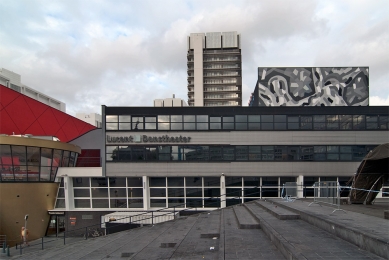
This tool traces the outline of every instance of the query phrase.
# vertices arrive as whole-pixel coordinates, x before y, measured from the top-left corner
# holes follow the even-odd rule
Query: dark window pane
[[[244,187],[251,186],[259,186],[260,184],[260,177],[243,177],[244,181]]]
[[[129,198],[138,197],[143,197],[143,189],[141,188],[128,188],[128,196]]]
[[[220,188],[204,188],[204,197],[219,197],[220,195]]]
[[[186,188],[186,197],[202,197],[202,188]]]
[[[175,207],[184,208],[185,206],[185,200],[183,199],[168,199],[168,207]]]
[[[106,188],[92,188],[92,197],[96,198],[97,197],[108,197],[108,189]]]
[[[300,129],[312,129],[312,116],[302,116],[300,119]]]
[[[150,188],[150,197],[166,197],[166,189],[164,188]]]
[[[90,208],[90,199],[76,199],[74,200],[75,206],[75,208]]]
[[[339,120],[340,126],[338,127],[342,130],[348,130],[352,129],[352,116],[350,115],[341,115],[339,116]]]
[[[125,188],[110,188],[109,191],[111,199],[113,196],[113,198],[118,197],[127,197],[126,190]]]
[[[251,188],[247,189],[244,189],[243,193],[244,195],[244,197],[260,197],[261,195],[260,188]]]
[[[236,146],[236,160],[248,160],[248,146]]]
[[[90,190],[88,189],[74,189],[74,197],[90,197]]]
[[[129,199],[128,202],[128,207],[131,208],[143,208],[143,199]]]
[[[168,197],[184,197],[185,195],[184,188],[168,188]]]
[[[184,185],[184,177],[169,177],[167,178],[168,186],[169,187],[183,187]]]
[[[186,187],[191,187],[202,186],[202,177],[185,177],[186,185]]]
[[[91,186],[94,187],[108,187],[108,178],[91,178]]]
[[[262,186],[278,186],[278,177],[262,177]]]
[[[149,183],[150,187],[166,187],[166,178],[164,177],[150,177],[149,179]]]
[[[230,187],[235,186],[242,187],[242,177],[225,177],[226,185],[226,187]]]
[[[73,178],[73,187],[90,187],[89,178],[85,177],[80,177],[82,178]]]
[[[150,199],[150,206],[152,207],[165,208],[166,206],[166,199]]]
[[[128,177],[127,180],[128,187],[143,187],[142,181],[142,177]]]
[[[204,177],[204,186],[219,186],[220,188],[220,177]]]
[[[109,179],[109,183],[110,187],[126,187],[126,178],[122,177],[110,177]]]
[[[109,208],[109,203],[108,199],[92,199],[92,208]]]
[[[116,199],[112,199],[111,197],[110,202],[110,207],[113,208],[127,208],[127,200],[126,198]]]

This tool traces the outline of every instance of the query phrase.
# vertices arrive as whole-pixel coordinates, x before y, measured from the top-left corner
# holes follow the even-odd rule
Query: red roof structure
[[[63,142],[68,142],[96,128],[96,127],[92,125],[45,104],[4,86],[0,84],[0,134],[17,135],[31,134],[37,136],[55,136]]]

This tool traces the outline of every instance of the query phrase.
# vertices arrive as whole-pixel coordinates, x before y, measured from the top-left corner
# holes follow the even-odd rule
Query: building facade
[[[258,79],[255,89],[250,98],[249,102],[249,106],[369,106],[369,67],[274,67],[270,68],[261,66],[258,70]]]
[[[261,198],[282,196],[283,183],[290,182],[298,183],[298,197],[313,197],[313,184],[318,181],[339,181],[342,185],[346,185],[367,153],[380,144],[388,142],[389,116],[388,107],[313,107],[309,109],[301,107],[237,107],[233,108],[181,107],[102,107],[103,127],[101,131],[102,153],[103,160],[101,170],[83,172],[79,169],[61,169],[58,176],[64,178],[60,189],[55,211],[63,211],[70,215],[87,214],[100,221],[99,216],[117,211],[151,211],[167,207],[172,208],[193,208],[207,210],[223,207]],[[346,197],[348,192],[344,191],[341,196]]]
[[[53,98],[46,95],[32,88],[22,84],[21,79],[21,75],[3,68],[0,71],[0,84],[8,88],[12,89],[29,97],[61,111],[66,113],[66,104]]]
[[[235,32],[211,32],[209,33],[193,33],[188,36],[187,68],[188,76],[188,102],[189,106],[242,106],[242,75],[241,40],[240,35]]]

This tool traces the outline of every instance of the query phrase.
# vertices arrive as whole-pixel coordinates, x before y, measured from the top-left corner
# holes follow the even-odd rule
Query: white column
[[[67,176],[63,176],[64,184],[65,205],[66,211],[70,211],[74,209],[74,202],[73,183],[73,179]]]
[[[150,206],[149,186],[148,177],[148,176],[142,176],[143,188],[143,200],[144,210],[149,210]]]
[[[221,208],[225,208],[226,206],[226,192],[225,177],[223,173],[222,174],[220,180],[220,191],[221,197],[220,195],[221,203]]]
[[[299,175],[297,178],[297,198],[303,198],[303,189],[304,177],[303,175]]]

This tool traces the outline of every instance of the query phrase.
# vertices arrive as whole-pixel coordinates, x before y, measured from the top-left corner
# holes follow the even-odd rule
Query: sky
[[[101,105],[114,106],[153,106],[153,99],[175,97],[187,100],[187,37],[191,33],[236,31],[241,35],[243,95],[242,102],[245,106],[257,83],[257,67],[320,67],[366,66],[370,67],[370,105],[389,105],[389,5],[387,0],[371,0],[367,1],[353,0],[298,1],[280,0],[152,0],[125,0],[105,1],[69,0],[63,1],[49,0],[0,0],[0,67],[20,74],[22,83],[66,104],[67,113],[74,115],[78,113],[101,113]]]

